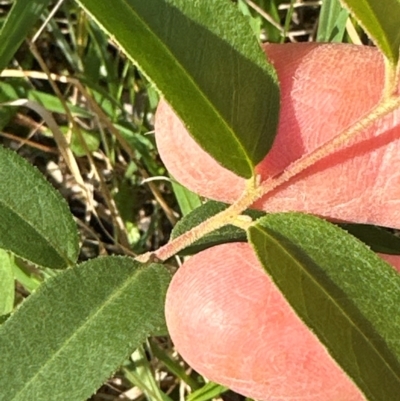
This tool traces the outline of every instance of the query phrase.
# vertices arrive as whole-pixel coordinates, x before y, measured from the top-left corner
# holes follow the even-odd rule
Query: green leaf
[[[279,103],[279,91],[276,73],[271,65],[267,64],[265,56],[245,17],[227,0],[202,1],[172,0],[115,0],[111,8],[108,3],[95,0],[79,0],[79,2],[152,81],[181,118],[197,142],[222,165],[242,177],[249,178],[253,175],[255,165],[263,159],[272,145],[278,121]]]
[[[30,89],[26,82],[21,79],[14,79],[7,82],[0,82],[0,103],[3,103],[24,98],[34,101],[40,104],[48,110],[52,112],[61,113],[65,113],[65,110],[60,100],[56,96]],[[0,129],[2,129],[6,126],[17,111],[17,108],[7,107],[0,107]],[[67,102],[68,107],[73,115],[87,118],[92,117],[90,113],[84,109],[69,102]]]
[[[383,253],[387,254],[400,255],[400,237],[393,234],[387,228],[376,226],[371,225],[353,224],[347,224],[340,224],[338,225],[354,236],[359,239],[371,248],[375,252]]]
[[[15,0],[12,7],[7,16],[7,18],[0,32],[0,71],[4,69],[11,60],[21,44],[25,40],[43,12],[50,3],[50,0]]]
[[[338,227],[312,216],[295,213],[282,213],[263,217],[249,229],[249,239],[264,267],[299,316],[319,338],[334,358],[371,401],[397,401],[400,393],[400,345],[399,339],[400,316],[399,310],[400,300],[400,275],[391,267],[359,241]]]
[[[36,169],[14,152],[0,147],[0,248],[8,250],[20,257],[40,266],[61,269],[75,264],[79,250],[77,231],[75,223],[65,201]]]
[[[343,39],[346,28],[346,24],[349,14],[347,10],[342,7],[339,0],[323,0],[319,16],[318,24],[317,39],[318,42],[336,42],[341,43]]]
[[[165,367],[169,371],[180,380],[188,385],[191,389],[193,391],[200,387],[199,382],[186,372],[186,368],[180,364],[178,360],[169,356],[167,350],[158,346],[154,340],[155,339],[150,338],[149,341],[151,347],[151,351],[152,355],[156,357]]]
[[[79,136],[77,132],[73,131],[71,133],[71,138],[70,147],[75,156],[82,157],[87,155],[87,149],[89,152],[93,152],[97,151],[100,145],[100,139],[99,135],[95,132],[87,130],[83,128],[79,129],[81,137]],[[70,133],[70,127],[64,126],[60,127],[61,132],[65,134]],[[51,132],[49,129],[48,131],[50,134]],[[83,140],[85,144],[82,143],[82,139]]]
[[[356,18],[377,46],[392,63],[396,64],[399,58],[400,38],[400,31],[399,27],[400,19],[400,0],[343,0],[341,1]]]
[[[55,277],[47,280],[38,290],[34,292],[0,328],[0,354],[2,358],[0,364],[0,401],[53,400],[85,400],[121,365],[125,358],[145,340],[146,336],[164,322],[164,299],[170,276],[166,269],[161,265],[152,264],[146,267],[126,257],[106,257],[93,260],[64,271]]]
[[[208,382],[201,388],[193,392],[187,397],[187,401],[207,401],[218,397],[222,394],[228,390],[228,388],[213,382]]]
[[[233,242],[243,242],[247,241],[246,232],[240,228],[232,225],[227,225],[223,227],[203,236],[202,238],[196,241],[182,251],[182,255],[188,255],[196,253],[213,246],[224,243]],[[230,205],[215,201],[209,201],[185,216],[175,225],[171,233],[171,239],[175,238],[190,230],[198,225],[205,220],[226,209]],[[252,210],[246,210],[243,214],[255,219],[265,215],[263,212]]]
[[[152,367],[149,362],[145,351],[143,347],[139,347],[131,356],[131,360],[132,360],[135,366],[131,369],[124,369],[125,376],[137,387],[143,392],[148,400],[157,401],[174,401],[170,397],[163,392],[161,390],[158,383],[155,379]]]
[[[12,99],[12,100],[20,98],[20,90],[21,88],[17,86],[15,88],[14,86],[4,82],[0,82],[0,103],[6,102]],[[0,129],[3,130],[5,126],[7,126],[14,115],[16,114],[17,110],[9,107],[0,107]]]
[[[53,95],[43,92],[35,90],[27,90],[25,97],[40,104],[49,111],[57,113],[65,114],[65,109],[60,99]],[[70,102],[66,102],[70,111],[73,116],[78,116],[84,118],[90,118],[93,116],[90,112],[79,106],[74,105]],[[16,100],[19,98],[11,98],[8,100]]]
[[[33,273],[26,265],[22,259],[16,258],[15,262],[13,265],[13,271],[15,279],[30,293],[37,289],[43,280],[41,277]]]
[[[53,95],[36,90],[32,90],[26,82],[21,79],[14,79],[7,82],[0,82],[0,98],[1,102],[17,100],[23,97],[38,103],[51,112],[65,114],[65,109],[60,99]],[[66,102],[70,111],[73,116],[78,116],[84,118],[88,118],[92,117],[92,114],[83,108],[75,105],[70,102]],[[7,110],[9,108],[1,108],[0,111]]]
[[[0,316],[5,315],[9,313],[13,310],[14,302],[14,285],[13,262],[13,257],[3,250],[0,249]]]
[[[202,205],[201,197],[183,186],[172,179],[172,188],[183,216],[187,215],[189,213]]]
[[[262,22],[260,16],[253,17],[253,16],[246,1],[244,0],[238,0],[237,5],[237,6],[240,11],[248,20],[248,22],[252,29],[256,37],[261,37],[262,32],[261,27],[262,29]]]

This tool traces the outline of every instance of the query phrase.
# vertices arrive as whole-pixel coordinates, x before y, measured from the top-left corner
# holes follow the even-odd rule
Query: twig
[[[290,180],[308,168],[332,153],[344,148],[347,142],[362,132],[376,121],[396,109],[400,107],[400,97],[394,97],[384,98],[367,114],[347,129],[308,154],[291,164],[284,172],[261,183],[257,182],[254,178],[248,181],[248,186],[240,198],[228,208],[221,212],[204,221],[189,231],[174,239],[167,244],[155,251],[144,254],[136,258],[139,262],[148,262],[154,260],[159,260],[163,261],[171,257],[205,235],[228,224],[236,224],[238,215],[251,206],[254,202]]]

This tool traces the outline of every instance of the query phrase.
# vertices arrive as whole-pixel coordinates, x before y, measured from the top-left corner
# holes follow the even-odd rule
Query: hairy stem
[[[399,87],[398,89],[399,83],[399,71],[398,69],[400,64],[395,64],[390,60],[385,57],[385,84],[383,94],[383,98],[386,99],[391,98],[389,97],[394,96],[398,93]]]
[[[350,140],[373,124],[374,122],[400,107],[400,97],[392,97],[388,98],[384,98],[367,114],[346,130],[341,133],[306,155],[292,163],[284,172],[263,182],[258,189],[258,199],[262,196],[264,196],[296,176],[322,159],[339,150],[343,149]]]
[[[172,240],[167,244],[155,251],[146,253],[135,258],[135,260],[145,263],[154,259],[163,261],[171,257],[186,247],[207,234],[230,223],[235,224],[239,215],[257,200],[257,192],[258,182],[256,178],[252,178],[247,182],[247,186],[244,192],[240,198],[226,209],[204,221],[197,226],[178,237]]]
[[[239,199],[226,209],[204,221],[189,231],[174,239],[164,246],[155,251],[138,256],[136,260],[144,263],[155,259],[163,261],[171,257],[205,235],[228,224],[241,225],[238,216],[260,198],[266,195],[281,185],[285,183],[319,161],[331,154],[345,147],[349,140],[355,137],[373,124],[374,122],[400,107],[400,96],[387,96],[384,94],[381,101],[367,114],[350,127],[341,133],[306,155],[294,162],[283,172],[263,182],[259,183],[259,177],[254,177],[247,182],[247,186],[244,192]],[[243,226],[248,226],[247,222],[243,222]]]

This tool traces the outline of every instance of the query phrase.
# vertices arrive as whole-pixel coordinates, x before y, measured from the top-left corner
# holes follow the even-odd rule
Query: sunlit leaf
[[[85,400],[117,369],[128,355],[144,341],[146,337],[164,323],[164,299],[170,276],[163,266],[154,264],[144,267],[130,258],[122,257],[106,257],[93,260],[64,271],[54,278],[48,280],[25,301],[22,305],[0,328],[0,352],[1,356],[0,401],[35,400]]]
[[[279,106],[279,92],[276,75],[271,65],[266,62],[265,56],[246,18],[227,0],[193,2],[184,0],[115,0],[111,8],[108,3],[92,0],[79,0],[79,2],[122,48],[126,53],[155,84],[169,103],[173,107],[198,143],[221,164],[237,174],[247,178],[253,175],[255,165],[263,159],[272,145],[277,125]]]
[[[190,401],[206,401],[218,397],[222,394],[228,390],[228,388],[213,382],[208,382],[201,388],[189,394],[187,400]]]
[[[36,274],[30,270],[26,264],[22,259],[16,259],[13,265],[13,271],[15,279],[30,293],[37,289],[43,280]]]
[[[315,217],[294,213],[270,215],[262,218],[249,229],[249,239],[258,257],[266,270],[299,316],[319,338],[334,358],[365,394],[369,400],[387,400],[396,401],[400,392],[400,344],[398,340],[400,317],[398,306],[400,302],[400,274],[360,242],[339,228]]]
[[[79,248],[76,225],[65,201],[61,196],[45,179],[36,169],[14,152],[0,147],[0,247],[9,251],[37,265],[60,269],[74,264],[77,259]]]
[[[399,18],[400,14],[400,0],[341,0],[342,2],[358,20],[365,30],[375,43],[386,56],[390,60],[396,64],[399,58],[400,40]]]

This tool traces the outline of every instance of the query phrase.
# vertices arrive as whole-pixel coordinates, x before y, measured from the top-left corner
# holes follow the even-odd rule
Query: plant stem
[[[205,235],[228,224],[233,224],[238,225],[238,216],[260,198],[266,195],[281,185],[285,183],[319,161],[331,154],[345,147],[348,142],[369,127],[376,121],[396,109],[400,107],[400,96],[383,96],[381,101],[366,115],[360,119],[350,127],[341,133],[306,155],[294,162],[284,171],[278,175],[270,178],[260,184],[259,177],[254,177],[247,181],[247,186],[244,192],[239,199],[226,209],[204,221],[197,226],[178,237],[172,240],[167,244],[155,251],[146,253],[137,257],[136,260],[145,263],[157,259],[163,261],[171,257]]]
[[[258,189],[258,195],[257,199],[267,194],[279,186],[285,183],[316,163],[324,158],[337,151],[344,149],[346,144],[358,134],[362,132],[376,121],[394,110],[400,106],[400,97],[393,97],[384,98],[366,115],[359,120],[346,130],[326,142],[318,148],[292,163],[288,168],[277,176],[271,178],[263,182]]]
[[[204,221],[197,226],[174,239],[162,247],[155,251],[146,253],[138,256],[134,259],[143,263],[151,261],[155,259],[163,261],[171,257],[186,247],[207,234],[230,223],[236,223],[238,215],[239,215],[258,199],[257,190],[259,184],[256,178],[254,177],[247,181],[247,187],[239,199],[223,211],[215,215]]]
[[[387,99],[397,94],[399,90],[398,86],[399,84],[399,71],[398,69],[400,64],[395,64],[390,60],[385,57],[384,61],[385,69],[385,84],[383,94],[383,99]]]

